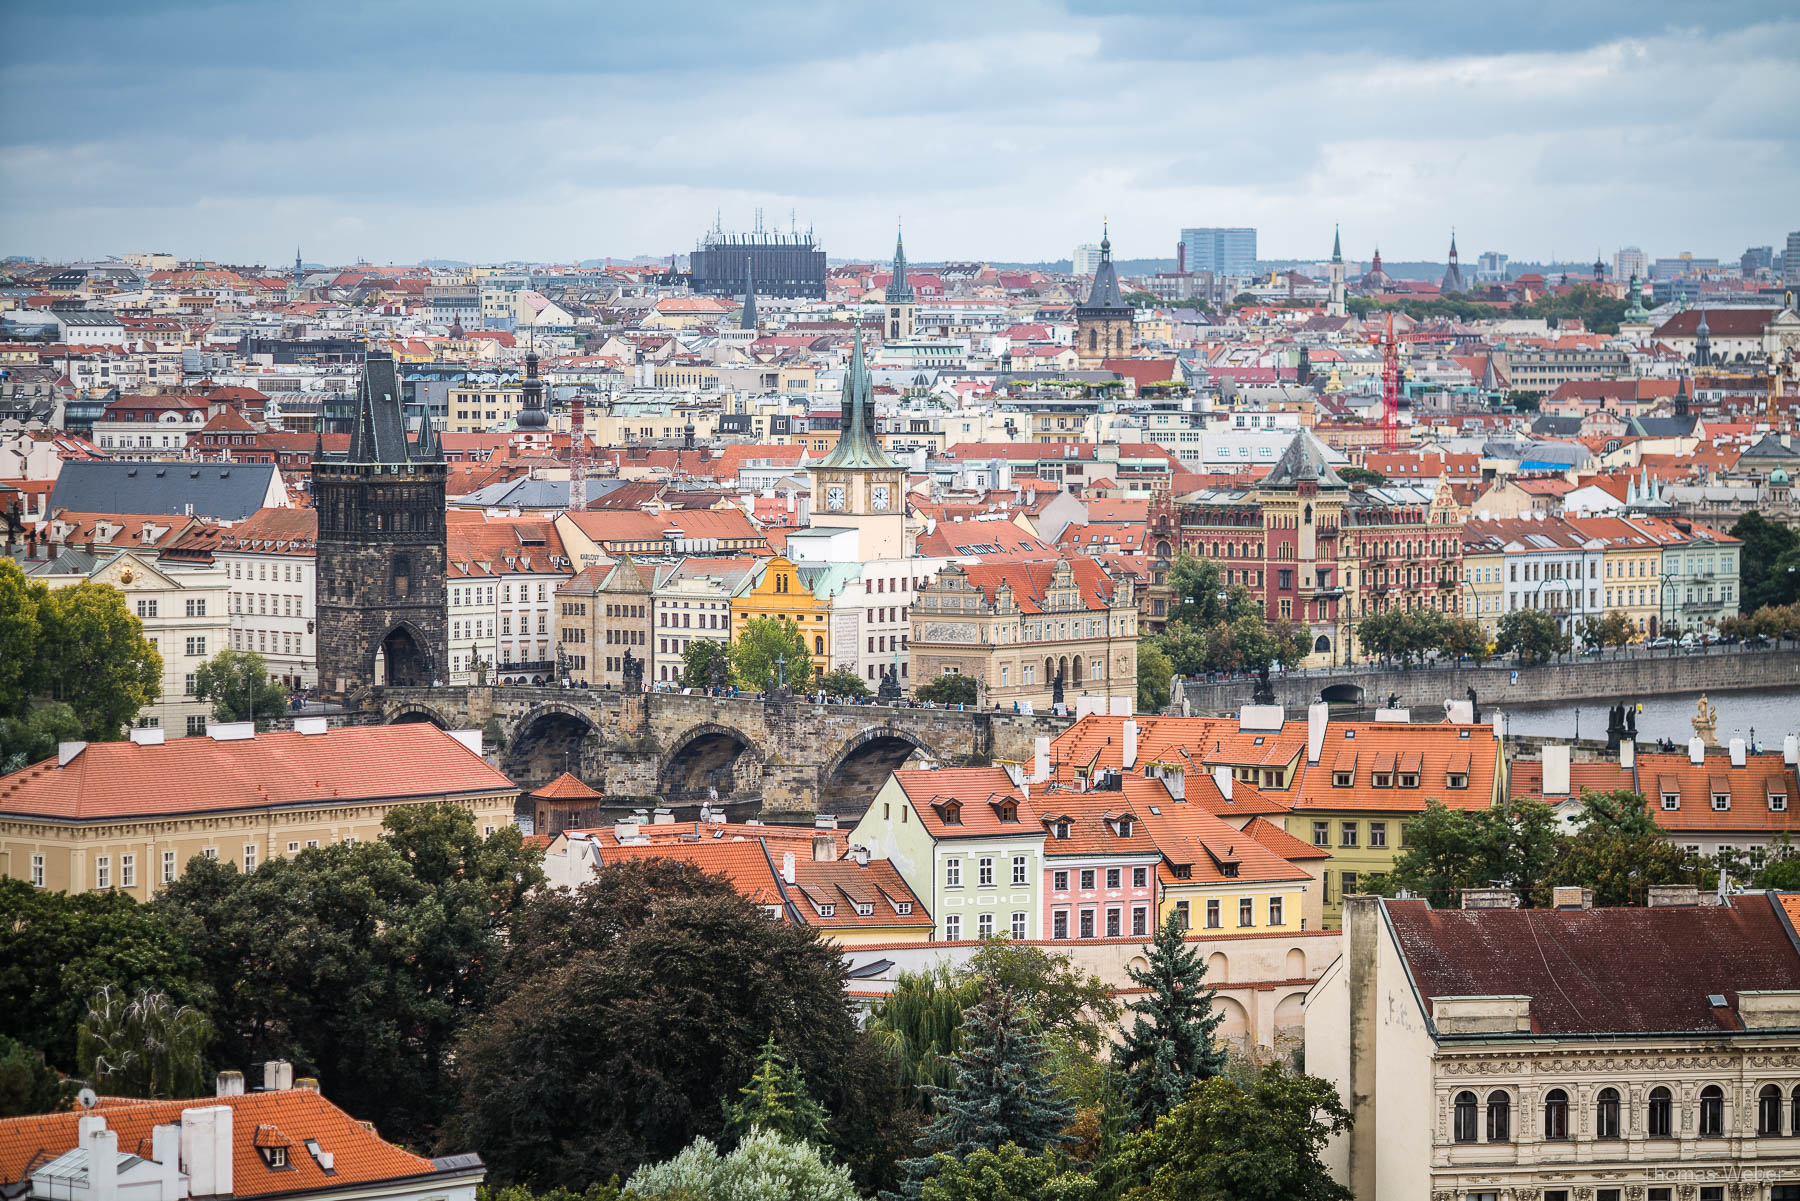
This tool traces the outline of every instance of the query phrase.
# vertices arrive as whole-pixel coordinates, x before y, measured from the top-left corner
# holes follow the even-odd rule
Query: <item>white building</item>
[[[708,640],[727,645],[731,638],[731,598],[754,569],[754,560],[687,558],[671,568],[661,570],[651,598],[652,626],[647,682],[680,686],[685,668],[684,654],[693,641]]]
[[[223,532],[213,559],[225,570],[229,583],[230,646],[234,649],[256,653],[266,660],[270,678],[292,690],[309,689],[317,684],[315,581],[317,519],[314,509],[265,509]]]

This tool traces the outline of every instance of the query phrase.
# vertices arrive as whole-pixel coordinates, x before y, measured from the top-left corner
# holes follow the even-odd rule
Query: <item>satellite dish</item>
[[[84,1109],[93,1109],[97,1105],[98,1097],[94,1090],[90,1088],[82,1088],[77,1095],[78,1102]]]

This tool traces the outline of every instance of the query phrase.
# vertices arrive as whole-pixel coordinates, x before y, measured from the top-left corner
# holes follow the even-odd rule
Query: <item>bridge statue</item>
[[[1064,704],[1064,682],[1061,672],[1053,679],[1052,690],[1052,706]]]
[[[1481,719],[1477,693],[1474,687],[1470,686],[1466,690],[1466,697],[1471,707],[1471,724],[1480,724]]]
[[[898,678],[898,666],[892,666],[882,671],[878,688],[878,699],[883,702],[894,702],[900,700],[902,693]]]
[[[621,663],[621,671],[623,679],[622,691],[629,693],[640,693],[643,689],[644,662],[633,655],[627,647]]]
[[[1708,697],[1703,694],[1697,702],[1697,713],[1690,720],[1695,736],[1701,739],[1704,745],[1710,747],[1720,746],[1717,740],[1717,715],[1716,706],[1709,703]]]

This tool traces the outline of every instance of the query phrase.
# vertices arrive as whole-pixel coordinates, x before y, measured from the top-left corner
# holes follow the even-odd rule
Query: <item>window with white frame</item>
[[[961,887],[961,872],[962,864],[960,858],[950,858],[945,861],[945,883],[946,887],[954,888]]]
[[[45,887],[46,876],[45,857],[39,853],[31,856],[30,866],[31,882],[34,887],[41,888]]]
[[[958,941],[961,937],[961,917],[953,914],[945,916],[944,921],[945,936],[947,941]]]
[[[1028,882],[1028,861],[1026,856],[1015,856],[1012,860],[1012,873],[1011,882],[1013,886],[1025,886]]]
[[[132,888],[136,886],[136,873],[135,854],[121,854],[119,867],[120,875],[120,886],[124,888]]]
[[[990,887],[994,885],[994,862],[992,857],[979,857],[978,862],[978,887]]]
[[[96,869],[95,882],[97,888],[109,888],[112,884],[111,856],[97,856],[95,862]]]

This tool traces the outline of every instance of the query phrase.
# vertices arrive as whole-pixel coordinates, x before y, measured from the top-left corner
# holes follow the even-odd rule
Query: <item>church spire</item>
[[[1341,242],[1341,234],[1338,226],[1334,223],[1334,242],[1332,258],[1333,263],[1342,263]]]
[[[838,441],[832,451],[816,465],[820,468],[876,468],[892,470],[899,466],[887,455],[875,435],[873,385],[864,357],[860,322],[855,337],[852,358],[845,375],[840,404],[840,432]]]
[[[908,274],[908,267],[903,244],[903,234],[897,225],[896,244],[894,255],[892,276],[886,290],[886,301],[891,304],[914,303],[914,294]]]
[[[538,374],[539,360],[535,348],[535,323],[529,332],[528,350],[525,359],[526,376],[522,384],[522,408],[516,420],[516,426],[520,429],[542,429],[548,424],[548,416],[544,409],[543,386]]]

